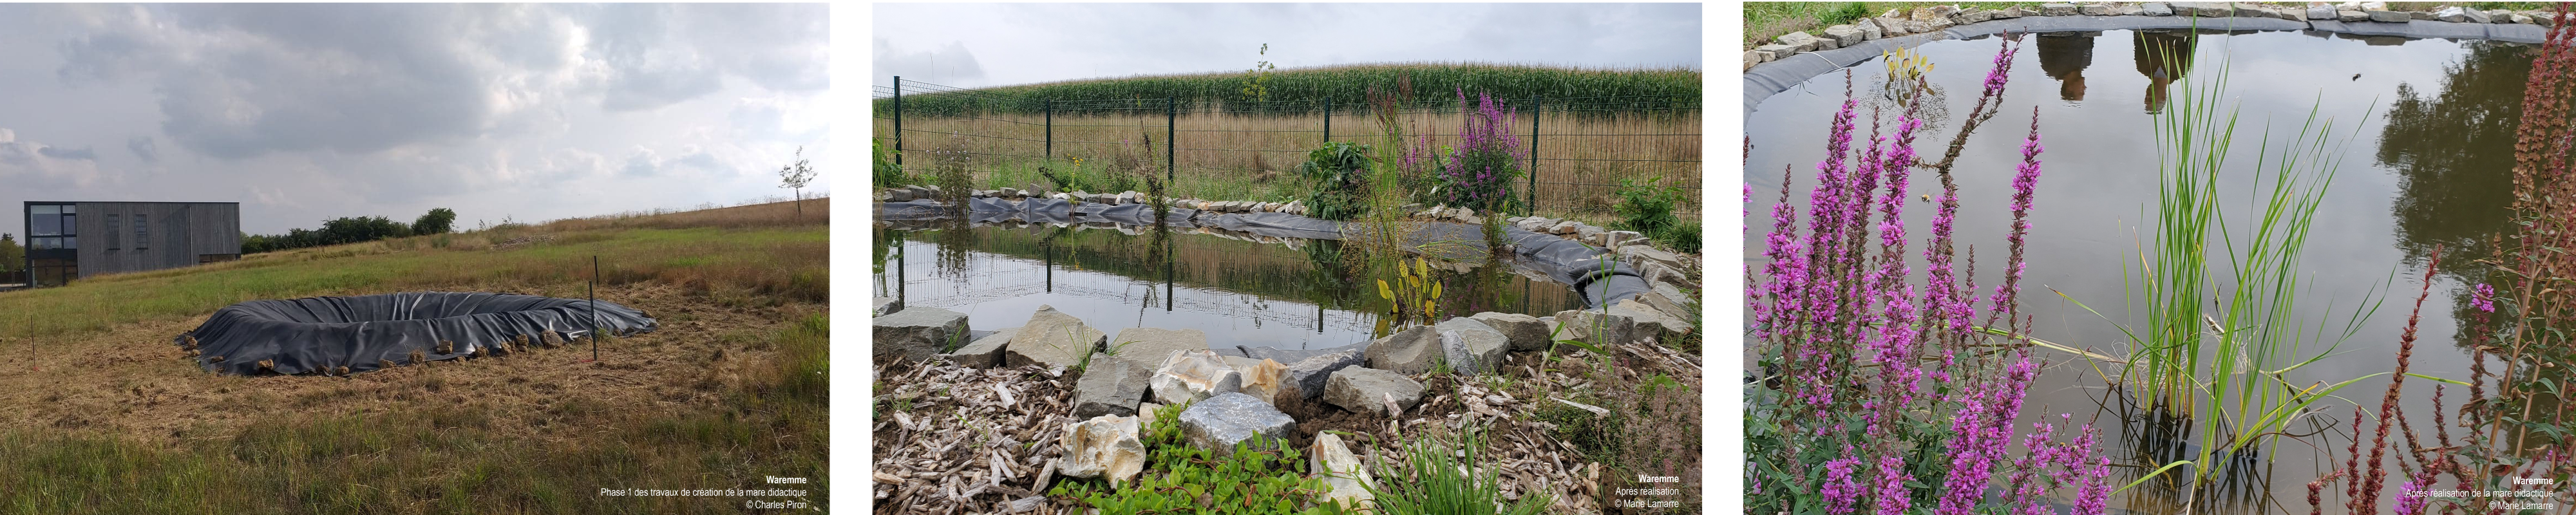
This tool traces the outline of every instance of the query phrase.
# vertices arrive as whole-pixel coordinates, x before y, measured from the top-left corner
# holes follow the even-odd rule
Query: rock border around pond
[[[1687,314],[1664,313],[1649,303],[1629,301],[1611,308],[1567,311],[1546,317],[1487,312],[1410,328],[1389,336],[1337,349],[1293,350],[1208,344],[1201,333],[1144,328],[1120,331],[1121,338],[1156,339],[1150,346],[1088,339],[1098,332],[1077,318],[1046,308],[1031,314],[1029,326],[988,334],[969,347],[990,347],[915,359],[901,352],[877,363],[880,372],[920,367],[879,379],[893,386],[879,402],[939,402],[939,397],[986,399],[960,402],[1004,424],[997,427],[960,417],[916,418],[899,408],[877,414],[878,438],[915,439],[948,439],[940,449],[966,449],[970,452],[901,453],[894,463],[876,463],[877,501],[944,496],[955,502],[987,493],[1002,493],[1012,506],[1054,503],[1042,494],[1054,478],[1098,478],[1123,483],[1134,479],[1146,452],[1135,436],[1161,400],[1184,405],[1177,420],[1187,442],[1223,455],[1259,434],[1281,444],[1301,424],[1352,414],[1390,419],[1389,432],[1421,424],[1456,425],[1466,421],[1546,428],[1525,418],[1538,399],[1514,399],[1507,393],[1483,388],[1474,376],[1499,374],[1511,353],[1581,353],[1578,349],[1524,339],[1574,339],[1644,358],[1689,363],[1672,368],[1697,373],[1696,360],[1655,343],[1691,330],[1660,322]],[[1044,339],[1089,343],[1092,356],[1069,367],[1041,359],[1007,360],[1001,355],[1043,326],[1076,336]],[[962,326],[964,316],[930,307],[896,311],[901,333]],[[1458,398],[1440,413],[1418,413],[1436,401],[1426,383],[1449,380]],[[1347,461],[1350,450],[1319,438],[1309,445],[1319,460]],[[1371,496],[1354,482],[1336,481],[1329,497],[1367,501]],[[1592,492],[1558,507],[1580,507],[1584,498],[1599,496],[1597,483],[1577,492]],[[1274,385],[1266,392],[1235,391],[1250,384]],[[923,479],[950,485],[925,492]],[[1283,403],[1293,403],[1303,415],[1290,415]],[[963,488],[954,478],[962,470],[969,474]],[[1013,449],[1007,456],[990,449]]]
[[[2479,39],[2534,44],[2542,43],[2552,22],[2549,11],[2480,10],[2451,6],[2432,11],[2391,11],[2384,2],[2353,2],[2313,7],[2234,2],[2148,2],[2144,3],[2049,3],[2036,10],[2017,7],[1998,10],[1928,6],[1901,13],[1896,11],[1821,30],[1823,37],[1803,31],[1784,35],[1744,53],[1744,111],[1747,118],[1763,100],[1820,75],[1839,70],[1890,51],[1947,39],[1971,39],[1995,34],[2148,29],[2197,29],[2240,31],[2309,31],[2322,38],[2330,35],[2373,42],[2434,38],[2454,40]]]

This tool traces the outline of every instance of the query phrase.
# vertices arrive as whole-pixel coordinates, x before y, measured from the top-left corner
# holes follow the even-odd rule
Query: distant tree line
[[[409,224],[393,221],[383,216],[343,217],[324,222],[320,229],[295,228],[284,234],[272,235],[259,235],[243,234],[242,253],[249,254],[303,248],[355,243],[419,235],[450,233],[456,214],[447,208],[435,208]]]

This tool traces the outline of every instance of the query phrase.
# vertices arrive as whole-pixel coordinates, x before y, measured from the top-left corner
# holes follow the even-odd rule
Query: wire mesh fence
[[[873,138],[897,152],[909,170],[920,170],[932,151],[947,152],[974,174],[977,186],[1046,184],[1035,168],[1052,163],[1052,170],[1151,170],[1170,177],[1176,195],[1215,200],[1286,200],[1303,196],[1309,187],[1295,172],[1307,153],[1328,142],[1387,145],[1390,127],[1409,145],[1456,146],[1472,106],[1460,101],[1388,108],[1367,103],[1312,100],[1210,103],[1164,98],[1088,99],[1039,99],[897,79],[893,86],[877,86]],[[1526,175],[1515,187],[1542,215],[1599,218],[1610,214],[1623,183],[1650,183],[1683,188],[1684,203],[1676,208],[1683,220],[1697,217],[1702,184],[1700,102],[1695,95],[1496,99],[1512,111],[1510,130],[1520,137]]]

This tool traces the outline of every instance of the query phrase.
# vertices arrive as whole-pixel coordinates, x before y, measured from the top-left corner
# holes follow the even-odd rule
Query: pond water
[[[1152,227],[1069,224],[1016,224],[907,230],[880,222],[873,296],[904,298],[907,306],[938,307],[967,314],[973,331],[987,331],[1022,326],[1041,305],[1054,307],[1112,335],[1131,327],[1203,330],[1213,347],[1266,346],[1284,349],[1323,349],[1365,342],[1382,333],[1387,302],[1378,297],[1376,279],[1395,277],[1393,269],[1351,264],[1357,249],[1336,241],[1254,237],[1258,242],[1180,230],[1158,235]],[[1544,279],[1533,279],[1508,266],[1503,269],[1435,270],[1443,285],[1443,312],[1455,314],[1495,311],[1545,316],[1582,306],[1582,300],[1570,287]]]
[[[2007,204],[2020,147],[2035,107],[2045,149],[2032,218],[2022,310],[2034,314],[2039,338],[2117,354],[2123,337],[2115,325],[2049,292],[2051,288],[2123,321],[2124,263],[2137,263],[2144,217],[2152,223],[2159,183],[2152,114],[2170,93],[2167,84],[2226,69],[2231,84],[2226,99],[2242,107],[2223,191],[2248,192],[2255,148],[2268,126],[2276,143],[2311,115],[2336,121],[2342,161],[2317,217],[2300,269],[2306,286],[2299,318],[2313,325],[2331,308],[2343,313],[2375,292],[2386,300],[2339,354],[2292,374],[2293,383],[2333,382],[2389,370],[2430,249],[2446,245],[2444,265],[2425,304],[2411,372],[2465,379],[2470,359],[2455,335],[2454,313],[2466,308],[2465,277],[2483,277],[2465,257],[2491,255],[2487,239],[2509,229],[2513,134],[2532,49],[2503,42],[2334,38],[2303,32],[2217,33],[2122,31],[2030,35],[2016,57],[2001,113],[1969,140],[1955,170],[1961,192],[1958,240],[1984,251],[1977,284],[1996,285],[2010,217]],[[1748,261],[1758,270],[1769,208],[1780,198],[1783,166],[1796,174],[1792,198],[1801,209],[1826,145],[1830,120],[1845,95],[1842,74],[1834,72],[1770,97],[1748,115],[1751,232],[1743,237]],[[2333,469],[2315,448],[2345,446],[2353,400],[2375,410],[2388,382],[2382,378],[2355,383],[2294,431],[2330,428],[2317,436],[2268,448],[2269,465],[2254,467],[2239,493],[2199,512],[2307,512],[2305,484]],[[2042,352],[2050,367],[2034,385],[2018,426],[2070,412],[2079,421],[2098,416],[2122,485],[2153,468],[2136,448],[2149,431],[2132,418],[2089,364],[2066,353]],[[1914,50],[1939,65],[1929,76],[1947,113],[1967,113],[1998,49],[1998,38],[1927,43]],[[2179,513],[2178,491],[2152,482],[2113,499],[2112,508],[2148,513]],[[1936,117],[1916,148],[1936,160],[1960,121]],[[2153,46],[2200,52],[2184,69],[2165,69],[2144,57]],[[2430,381],[2407,381],[2405,408],[2419,419],[2432,410]],[[1913,201],[1906,212],[1918,252],[1928,231],[1932,203]],[[1886,70],[1874,60],[1853,66],[1853,84],[1865,96]],[[2248,194],[2222,199],[2239,228],[2249,221]],[[1939,192],[1929,171],[1916,174],[1912,194]],[[2381,506],[2392,506],[2397,481],[2391,481]],[[1862,100],[1861,123],[1868,123],[1868,107],[1887,103]],[[2446,404],[2455,409],[2464,393],[2454,389]],[[2429,442],[2430,421],[2414,422]],[[1866,126],[1853,147],[1866,143]]]

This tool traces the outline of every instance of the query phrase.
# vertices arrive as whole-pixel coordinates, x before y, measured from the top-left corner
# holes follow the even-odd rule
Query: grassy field
[[[0,513],[737,513],[749,497],[621,497],[601,495],[601,489],[801,489],[805,497],[759,497],[821,506],[827,484],[828,200],[808,200],[800,216],[785,202],[676,213],[640,213],[247,256],[237,263],[83,279],[65,287],[0,294],[0,471]],[[581,297],[593,254],[601,258],[600,298],[643,309],[661,322],[659,331],[600,343],[600,361],[574,348],[397,368],[349,376],[216,376],[201,371],[169,340],[217,308],[244,300],[428,290],[506,292]],[[805,485],[767,485],[768,476],[809,478]]]
[[[1052,186],[1035,171],[1041,164],[1059,171],[1080,168],[1093,176],[1163,164],[1167,134],[1162,113],[1147,117],[1054,117],[1053,161],[1049,162],[1044,116],[1014,115],[905,119],[906,169],[916,176],[928,173],[935,150],[965,150],[979,188]],[[1591,117],[1562,116],[1552,110],[1541,122],[1537,166],[1541,215],[1606,220],[1619,181],[1663,178],[1663,184],[1690,188],[1680,212],[1697,214],[1702,173],[1699,111]],[[1295,172],[1308,153],[1325,142],[1323,116],[1271,116],[1192,113],[1175,120],[1181,147],[1169,150],[1178,169],[1173,191],[1182,196],[1214,200],[1287,201],[1304,198],[1314,187]],[[1456,145],[1462,116],[1452,113],[1404,114],[1405,133],[1431,136],[1434,145]],[[1380,132],[1374,116],[1337,114],[1331,121],[1332,140],[1377,145]],[[877,119],[877,134],[891,134],[891,120]],[[1527,138],[1527,112],[1515,124]],[[1149,138],[1156,142],[1149,155],[1143,142]],[[1145,190],[1140,183],[1123,189]]]

